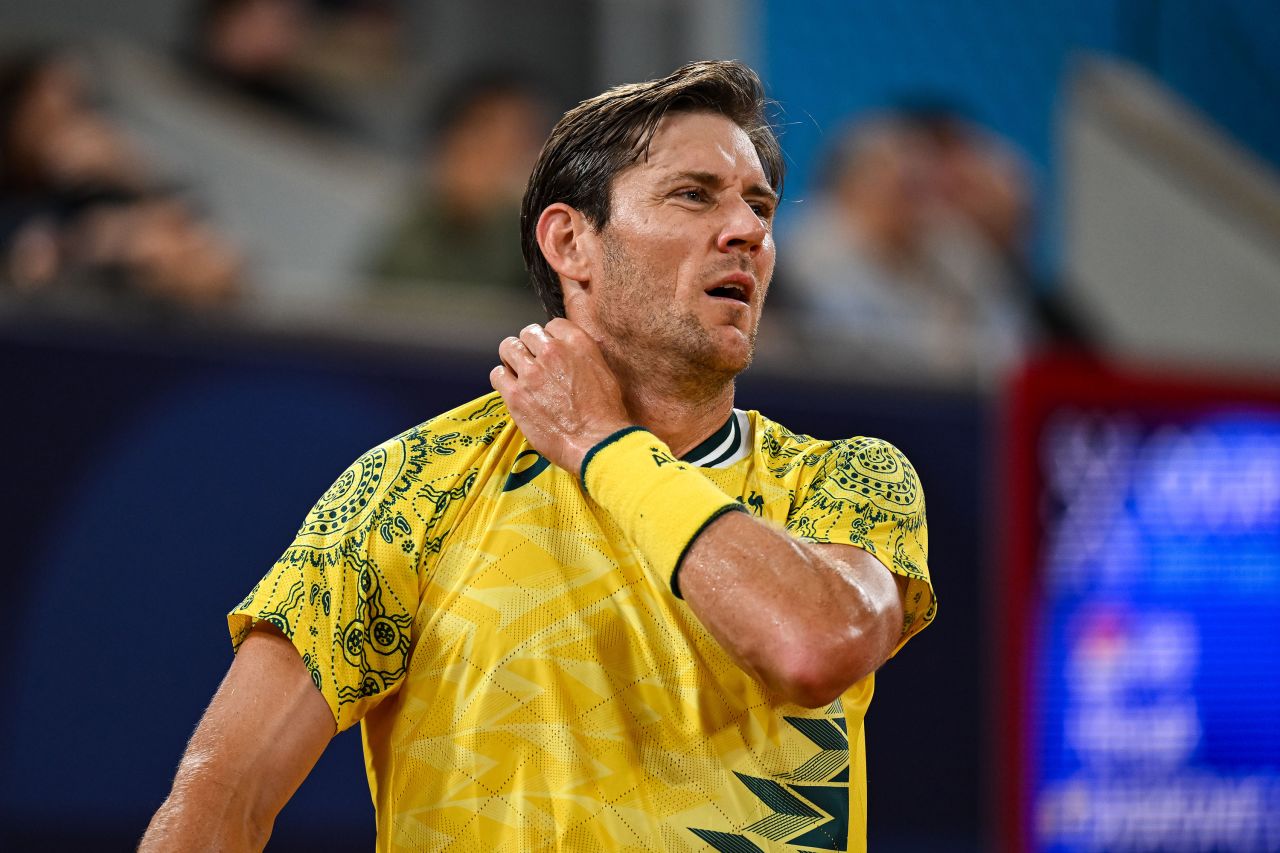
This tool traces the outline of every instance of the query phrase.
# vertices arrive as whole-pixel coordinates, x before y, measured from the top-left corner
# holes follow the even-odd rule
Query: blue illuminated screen
[[[1038,851],[1130,851],[1134,853],[1261,853],[1280,850],[1280,414],[1264,411],[1154,418],[1148,413],[1082,408],[1057,408],[1039,435],[1040,590],[1032,655],[1031,836]]]

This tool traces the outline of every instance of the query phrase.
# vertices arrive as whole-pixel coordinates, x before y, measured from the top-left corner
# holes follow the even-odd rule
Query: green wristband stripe
[[[603,439],[586,452],[580,467],[580,482],[584,492],[589,494],[586,477],[588,464],[599,451],[629,434],[638,431],[644,431],[644,427],[632,425],[621,429]]]
[[[671,589],[676,598],[684,600],[679,587],[679,573],[685,557],[693,544],[711,523],[727,513],[738,511],[745,512],[747,508],[740,503],[734,502],[718,509],[705,520],[698,528],[686,544],[681,552],[671,575],[670,583]]]
[[[613,518],[629,541],[636,546],[655,585],[680,597],[676,570],[692,543],[716,517],[731,509],[742,509],[741,505],[689,464],[675,459],[667,446],[651,432],[633,427],[616,433],[593,447],[596,455],[583,469],[583,487],[589,497]]]

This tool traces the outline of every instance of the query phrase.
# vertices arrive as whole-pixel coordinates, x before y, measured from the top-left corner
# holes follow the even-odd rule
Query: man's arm
[[[822,707],[833,701],[854,683],[880,666],[898,643],[903,629],[906,579],[892,574],[868,552],[850,545],[805,543],[742,512],[728,512],[713,522],[692,543],[679,568],[679,590],[699,620],[738,663],[776,693],[805,707]]]
[[[823,706],[882,664],[902,636],[906,579],[898,579],[870,554],[854,546],[807,544],[742,512],[726,512],[699,532],[680,562],[679,584],[681,593],[704,626],[743,668],[787,700],[811,707]],[[586,453],[630,423],[617,383],[592,339],[567,320],[552,320],[545,329],[532,325],[500,346],[503,366],[494,369],[490,381],[502,394],[516,422],[535,449],[564,469],[580,476]]]
[[[281,632],[266,623],[258,623],[242,644],[228,672],[198,726],[181,761],[170,794],[154,816],[141,843],[139,851],[262,850],[268,839],[276,816],[303,781],[335,733],[335,719],[293,645]]]

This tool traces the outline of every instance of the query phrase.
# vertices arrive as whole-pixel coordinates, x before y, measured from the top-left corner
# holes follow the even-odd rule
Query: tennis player
[[[734,405],[734,377],[748,366],[775,258],[772,228],[784,170],[756,74],[737,62],[700,62],[662,79],[614,88],[575,107],[556,126],[530,179],[523,209],[525,259],[551,319],[500,342],[490,393],[414,427],[360,457],[317,502],[283,556],[228,616],[237,656],[188,747],[172,789],[144,837],[143,850],[256,849],[336,731],[361,723],[380,850],[517,851],[866,850],[864,721],[877,668],[933,618],[924,501],[915,472],[901,452],[878,438],[815,440]]]

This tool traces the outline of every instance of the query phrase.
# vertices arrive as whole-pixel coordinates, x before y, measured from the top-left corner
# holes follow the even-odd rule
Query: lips
[[[743,273],[734,273],[718,281],[706,290],[707,294],[713,297],[733,300],[749,305],[754,286],[754,282],[750,276]]]

